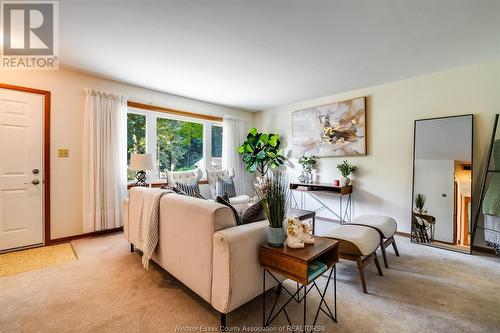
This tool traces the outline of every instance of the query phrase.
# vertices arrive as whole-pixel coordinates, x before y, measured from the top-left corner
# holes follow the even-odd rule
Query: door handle
[[[34,179],[32,182],[33,185],[37,185],[41,182],[37,179]]]
[[[38,174],[39,173],[39,169],[33,169],[32,172],[34,174]]]

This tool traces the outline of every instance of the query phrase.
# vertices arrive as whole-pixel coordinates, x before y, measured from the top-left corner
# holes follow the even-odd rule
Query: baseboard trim
[[[396,235],[401,236],[406,238],[410,238],[410,234],[405,232],[398,231],[397,230]]]
[[[123,231],[123,227],[119,227],[117,228],[109,229],[87,233],[76,235],[70,236],[54,239],[50,241],[50,245],[52,245],[70,242],[70,241],[78,239],[87,238],[100,235],[118,232]]]
[[[472,251],[476,251],[477,252],[489,254],[496,255],[495,250],[491,248],[486,248],[478,246],[473,246],[472,249]]]

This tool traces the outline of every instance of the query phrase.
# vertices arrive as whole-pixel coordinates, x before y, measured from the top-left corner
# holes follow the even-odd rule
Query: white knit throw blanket
[[[143,198],[137,232],[137,236],[138,248],[143,251],[142,259],[143,268],[148,269],[150,260],[157,246],[159,238],[159,212],[160,200],[162,196],[168,193],[174,193],[168,189],[164,191],[159,191],[144,193]]]

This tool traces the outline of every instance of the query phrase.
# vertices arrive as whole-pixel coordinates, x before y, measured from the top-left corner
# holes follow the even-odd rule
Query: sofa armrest
[[[258,257],[259,246],[267,241],[267,221],[262,221],[217,231],[213,237],[213,265],[211,305],[221,313],[227,313],[237,308],[243,304],[262,294],[263,269],[260,265]],[[273,278],[266,274],[266,289],[274,287],[277,283]]]

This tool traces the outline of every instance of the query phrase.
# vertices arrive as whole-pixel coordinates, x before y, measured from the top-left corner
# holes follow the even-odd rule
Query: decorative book
[[[327,268],[328,268],[326,264],[320,261],[316,260],[315,260],[308,264],[308,281],[312,281],[313,280],[327,270]]]

